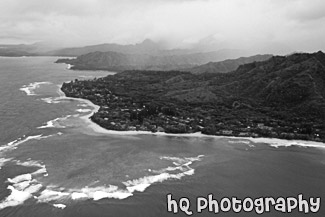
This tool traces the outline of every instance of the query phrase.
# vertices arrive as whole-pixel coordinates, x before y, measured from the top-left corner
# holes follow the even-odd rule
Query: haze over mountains
[[[72,69],[87,70],[108,70],[112,71],[135,70],[189,70],[193,67],[212,62],[217,62],[229,59],[233,59],[250,55],[249,51],[234,49],[223,49],[212,51],[213,46],[208,49],[205,47],[196,46],[191,49],[166,49],[163,44],[154,42],[152,40],[146,39],[141,43],[130,45],[108,44],[104,44],[81,47],[57,49],[45,52],[32,53],[31,55],[44,55],[57,56],[78,57],[75,59],[62,59],[57,62],[64,62],[73,65]],[[235,63],[229,62],[225,64],[229,67],[229,71],[236,69],[240,64],[253,61],[266,60],[269,56],[263,56],[255,58],[238,60],[236,65]],[[24,55],[26,55],[24,50]]]
[[[182,49],[176,48],[172,49],[167,47],[163,43],[159,42],[155,42],[149,39],[146,39],[140,43],[123,45],[114,43],[109,43],[93,45],[77,47],[68,47],[62,48],[61,44],[54,44],[42,42],[31,44],[17,44],[6,45],[8,44],[0,45],[0,56],[4,56],[11,51],[16,53],[17,56],[22,56],[26,54],[29,56],[33,56],[37,55],[42,56],[63,56],[74,57],[97,51],[102,52],[109,52],[109,51],[127,54],[145,54],[158,56],[163,55],[182,55],[196,53],[211,53],[215,52],[222,53],[235,53],[240,56],[248,53],[247,51],[236,49],[221,49],[214,46],[210,46],[210,48],[204,47],[208,45],[201,44],[197,44],[191,48],[186,48]]]
[[[148,39],[147,39],[140,43],[130,45],[108,44],[102,44],[82,47],[66,48],[58,49],[53,46],[48,45],[44,43],[37,43],[29,45],[4,45],[0,46],[0,55],[5,56],[56,56],[79,57],[74,61],[66,61],[74,65],[76,69],[95,69],[119,71],[135,69],[156,70],[163,70],[186,69],[206,63],[219,61],[247,56],[249,52],[237,49],[226,49],[214,50],[213,46],[208,49],[200,44],[190,49],[167,49],[162,43],[158,43]]]
[[[58,49],[58,45],[53,45],[41,42],[37,43],[29,44],[0,44],[0,56],[10,56],[14,57],[27,56],[40,56],[49,55],[46,53],[52,50],[57,49]]]
[[[107,70],[112,71],[135,70],[182,70],[191,71],[192,67],[207,63],[213,61],[218,61],[230,58],[230,57],[240,55],[229,51],[218,51],[220,52],[199,53],[179,55],[160,55],[156,56],[145,54],[126,54],[114,52],[94,52],[79,56],[74,59],[59,59],[57,62],[67,63],[73,65],[72,69],[85,70]],[[246,62],[241,59],[237,61],[235,60],[229,62],[228,67],[228,71],[234,70],[241,64]],[[270,57],[272,55],[268,55],[264,56],[259,56],[243,59],[249,62],[260,60],[264,60]],[[196,71],[198,71],[202,68],[197,68]],[[203,67],[201,72],[205,72]],[[222,72],[226,72],[225,67]]]

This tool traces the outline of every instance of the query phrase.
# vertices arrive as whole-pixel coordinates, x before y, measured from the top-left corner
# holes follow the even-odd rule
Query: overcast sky
[[[38,41],[50,41],[59,43],[64,46],[74,46],[104,43],[119,43],[124,44],[137,43],[147,38],[157,41],[163,41],[171,47],[179,47],[190,46],[197,42],[206,43],[213,43],[221,48],[253,49],[262,52],[282,53],[296,51],[310,51],[325,50],[325,0],[319,0],[0,0],[0,43],[30,43]]]

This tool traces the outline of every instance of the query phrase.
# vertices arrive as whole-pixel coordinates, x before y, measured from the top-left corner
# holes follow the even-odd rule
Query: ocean
[[[267,216],[271,217],[286,216],[305,216],[305,208],[309,212],[307,216],[325,216],[325,205],[322,200],[325,196],[325,144],[305,141],[289,141],[273,139],[253,139],[204,136],[198,133],[193,135],[179,135],[120,133],[105,131],[89,121],[89,116],[96,110],[96,106],[87,101],[65,97],[59,89],[63,82],[78,79],[89,79],[115,73],[100,71],[72,71],[67,69],[67,65],[54,63],[57,57],[28,57],[24,58],[0,57],[0,217],[77,216],[93,217],[102,216],[240,216]],[[309,203],[311,199],[320,198],[319,207],[308,207],[305,203],[301,211],[293,199],[282,207],[278,204],[291,198],[299,198],[299,194]],[[259,198],[274,198],[278,206],[272,205],[269,209],[255,201]],[[242,207],[247,207],[236,212],[229,202],[232,198],[243,199]],[[208,200],[209,196],[220,202],[218,207]]]

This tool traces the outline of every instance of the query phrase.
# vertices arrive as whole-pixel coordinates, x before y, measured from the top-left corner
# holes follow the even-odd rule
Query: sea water
[[[239,198],[284,197],[293,197],[303,193],[304,198],[315,197],[325,198],[325,144],[309,142],[262,139],[229,138],[204,136],[198,133],[193,135],[149,135],[138,133],[117,133],[103,130],[89,120],[89,116],[96,110],[96,106],[87,101],[65,97],[59,89],[63,82],[78,79],[89,79],[115,73],[100,71],[70,71],[65,64],[55,64],[56,57],[38,57],[18,58],[0,57],[0,216],[150,216],[176,216],[173,212],[168,211],[167,195],[171,195],[177,202],[181,198],[188,198],[192,216],[259,216],[255,211],[234,213],[233,211],[214,214],[207,209],[200,213],[196,212],[198,197],[206,197],[211,194],[218,199],[235,197]],[[261,216],[306,216],[296,210],[286,214],[272,209]],[[321,205],[320,210],[316,213],[309,213],[310,216],[325,216],[325,205]],[[187,216],[186,212],[178,211],[178,216]]]

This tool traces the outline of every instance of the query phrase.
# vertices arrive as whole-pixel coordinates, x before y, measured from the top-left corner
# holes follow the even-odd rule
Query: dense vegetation
[[[186,72],[174,71],[128,71],[92,80],[80,81],[76,80],[63,84],[62,89],[67,96],[85,98],[100,106],[100,110],[91,117],[93,121],[108,129],[117,130],[133,130],[162,131],[170,133],[187,133],[200,131],[205,134],[218,135],[277,137],[277,138],[325,141],[325,53],[320,52],[312,54],[295,54],[287,57],[277,56],[262,62],[256,62],[240,66],[236,71],[224,74],[206,73],[197,75]]]

